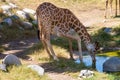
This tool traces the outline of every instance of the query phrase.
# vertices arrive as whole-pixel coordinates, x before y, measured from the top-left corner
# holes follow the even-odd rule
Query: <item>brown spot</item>
[[[80,28],[79,27],[75,27],[75,31],[78,32],[80,31]]]
[[[84,33],[84,30],[81,30],[82,33]]]
[[[80,36],[83,41],[83,35]]]
[[[80,32],[77,34],[82,35],[82,33]]]
[[[74,22],[74,20],[75,19],[71,18],[71,22]]]
[[[74,24],[77,25],[78,25],[79,21],[77,20],[73,20],[75,21]]]

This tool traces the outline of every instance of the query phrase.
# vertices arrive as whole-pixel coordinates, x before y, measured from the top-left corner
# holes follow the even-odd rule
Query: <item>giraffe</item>
[[[105,0],[105,4],[106,2],[105,7],[106,5],[105,12],[105,20],[107,18],[107,14],[108,4],[110,5],[110,12],[111,18],[113,16],[112,13],[112,6],[113,0]],[[120,0],[115,0],[115,16],[117,16],[118,14],[117,10],[118,8],[117,8],[119,5],[119,13],[120,15]]]
[[[79,58],[82,62],[83,61],[81,46],[81,41],[83,41],[85,43],[86,47],[90,53],[93,63],[95,63],[96,59],[95,58],[95,53],[98,49],[98,43],[96,42],[97,43],[92,43],[91,38],[87,31],[85,27],[78,19],[70,10],[64,8],[60,8],[51,3],[47,2],[45,2],[41,4],[37,7],[36,11],[38,22],[38,30],[40,39],[44,46],[48,54],[54,58],[52,59],[59,61],[59,60],[55,54],[55,53],[50,42],[50,37],[51,33],[53,35],[57,35],[59,37],[63,37],[68,38],[70,53],[70,58],[73,59],[73,55],[72,44],[71,40],[76,40],[78,45],[79,54]]]

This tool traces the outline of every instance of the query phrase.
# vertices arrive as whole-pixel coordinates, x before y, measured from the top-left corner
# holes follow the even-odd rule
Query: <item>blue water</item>
[[[111,57],[96,56],[96,70],[99,72],[103,72],[103,63]],[[90,56],[83,56],[83,61],[86,66],[92,66],[92,60]],[[80,64],[80,60],[78,59],[74,62]]]

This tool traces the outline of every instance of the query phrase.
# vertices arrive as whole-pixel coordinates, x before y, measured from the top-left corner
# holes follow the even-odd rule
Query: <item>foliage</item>
[[[104,28],[101,29],[94,33],[92,37],[94,41],[98,41],[100,44],[100,45],[104,46],[108,45],[108,42],[112,40],[112,36],[109,34],[105,32],[104,33]]]
[[[5,51],[5,47],[4,47],[0,45],[0,52],[4,52]]]
[[[114,35],[120,35],[120,25],[116,27],[113,29],[113,32],[117,33]]]

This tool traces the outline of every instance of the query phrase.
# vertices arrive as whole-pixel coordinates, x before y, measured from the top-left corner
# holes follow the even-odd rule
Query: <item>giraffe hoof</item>
[[[55,62],[56,61],[58,61],[60,60],[56,57],[54,57]]]

